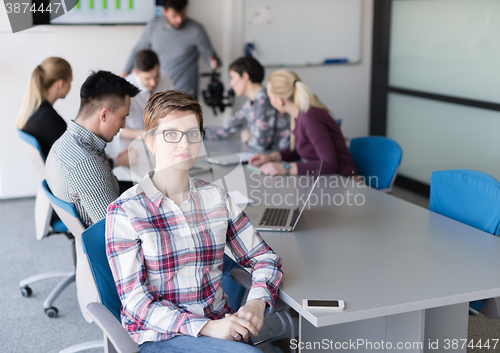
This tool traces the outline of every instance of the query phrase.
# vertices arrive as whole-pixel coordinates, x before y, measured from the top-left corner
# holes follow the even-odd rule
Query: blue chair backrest
[[[45,179],[42,182],[42,187],[50,202],[55,205],[59,207],[68,213],[72,216],[79,219],[79,216],[77,211],[73,204],[64,201],[54,196],[49,187]]]
[[[500,234],[500,183],[494,178],[482,172],[471,170],[449,170],[447,171],[436,171],[431,174],[431,188],[429,209],[433,211],[481,230],[494,235]]]
[[[350,152],[354,162],[361,176],[363,176],[369,186],[378,189],[386,189],[390,187],[396,172],[401,162],[402,154],[402,149],[396,142],[388,138],[379,136],[371,136],[369,137],[355,138],[350,141]]]
[[[17,130],[18,134],[21,139],[29,144],[39,151],[43,161],[45,162],[45,158],[42,151],[38,141],[35,137],[30,134],[18,129]]]
[[[120,315],[121,303],[108,261],[106,254],[105,235],[105,218],[86,229],[82,234],[82,241],[84,253],[87,255],[96,286],[98,291],[101,303],[121,322]]]

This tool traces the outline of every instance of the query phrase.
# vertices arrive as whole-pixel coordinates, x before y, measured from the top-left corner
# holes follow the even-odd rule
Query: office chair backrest
[[[23,142],[24,148],[36,169],[41,179],[41,180],[45,179],[45,158],[43,154],[40,146],[36,138],[30,134],[27,133],[21,130],[17,130],[19,136]]]
[[[77,262],[76,265],[76,282],[78,301],[83,315],[88,322],[92,322],[92,319],[87,312],[86,307],[88,303],[97,301],[98,297],[97,290],[94,283],[90,267],[86,256],[83,252],[81,240],[81,235],[85,229],[73,204],[62,200],[53,195],[46,181],[47,180],[43,180],[42,187],[56,213],[65,225],[74,236]]]
[[[36,236],[37,240],[41,240],[44,237],[50,234],[51,219],[53,211],[50,203],[42,189],[40,187],[36,195],[35,212],[35,222]],[[35,137],[21,130],[16,130],[28,155],[40,177],[40,180],[45,179],[45,159],[38,141]],[[56,224],[51,224],[56,232],[65,232],[64,227],[60,227],[60,222]]]
[[[397,171],[402,159],[402,149],[396,142],[388,138],[380,136],[371,136],[369,137],[355,138],[350,141],[350,152],[354,162],[361,176],[365,178],[368,185],[373,188],[386,191],[390,191],[397,175]]]
[[[498,235],[500,231],[500,183],[494,178],[482,172],[471,170],[450,170],[446,171],[436,171],[431,174],[431,188],[429,209],[433,211],[481,230],[494,235]]]
[[[121,322],[120,315],[121,303],[108,261],[106,254],[105,233],[105,218],[86,229],[82,234],[82,241],[84,253],[86,254],[90,265],[101,303]]]

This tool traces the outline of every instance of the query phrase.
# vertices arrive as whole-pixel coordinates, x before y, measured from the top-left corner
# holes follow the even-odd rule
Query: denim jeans
[[[233,310],[238,311],[239,309],[246,291],[246,289],[239,284],[230,277],[230,271],[235,268],[241,268],[238,264],[225,254],[224,255],[224,261],[223,272],[221,281],[222,287],[224,291],[228,296],[228,301],[229,305]]]
[[[261,351],[257,348],[248,344],[239,342],[214,338],[203,336],[196,337],[185,335],[181,335],[164,341],[150,342],[146,342],[140,345],[140,352],[143,353],[211,353],[260,353]]]

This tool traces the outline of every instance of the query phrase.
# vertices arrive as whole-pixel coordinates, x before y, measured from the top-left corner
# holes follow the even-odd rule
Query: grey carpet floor
[[[4,323],[0,331],[0,352],[41,352],[57,352],[72,345],[102,338],[101,332],[95,324],[87,323],[81,314],[76,298],[76,289],[74,283],[69,286],[56,301],[55,305],[59,310],[59,318],[50,319],[44,314],[42,305],[45,298],[58,281],[54,280],[38,282],[32,285],[33,295],[29,298],[22,297],[18,286],[20,280],[34,274],[48,271],[72,269],[71,244],[63,235],[52,236],[40,241],[36,240],[33,220],[34,206],[34,198],[0,200],[0,262],[2,286],[0,288],[0,312]],[[481,339],[483,343],[488,339],[500,339],[500,320],[489,320],[481,316],[469,318],[469,339],[476,343]],[[260,335],[266,337],[276,332],[279,327],[276,318],[268,318]],[[495,349],[468,349],[468,353],[487,353],[500,352],[500,342]],[[412,195],[409,201],[425,205],[428,200]],[[277,348],[265,346],[260,348],[265,352],[274,353],[282,352]],[[404,198],[409,195],[405,192],[400,192],[396,189],[393,195]],[[103,349],[92,349],[88,353],[103,352]]]

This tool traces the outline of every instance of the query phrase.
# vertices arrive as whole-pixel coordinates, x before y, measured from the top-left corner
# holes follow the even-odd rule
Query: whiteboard
[[[329,63],[359,63],[361,59],[362,13],[363,0],[245,0],[245,43],[253,43],[255,51],[255,57],[265,66],[300,65],[315,65]]]

